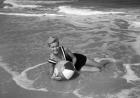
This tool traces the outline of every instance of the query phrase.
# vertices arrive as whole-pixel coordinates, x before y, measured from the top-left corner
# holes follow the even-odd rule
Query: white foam
[[[17,83],[16,84],[25,89],[32,90],[41,91],[45,91],[45,92],[49,91],[45,88],[35,89],[33,86],[33,84],[36,79],[34,80],[32,80],[28,79],[26,72],[38,67],[47,63],[49,62],[43,62],[45,63],[41,63],[36,65],[32,67],[30,67],[26,69],[22,72],[20,72],[22,73],[18,75],[14,77],[13,76],[13,80]]]
[[[34,17],[39,17],[44,15],[42,14],[33,14],[21,13],[10,13],[0,12],[0,15],[8,15],[21,16],[32,17],[36,16]]]
[[[5,4],[9,4],[13,6],[10,8],[31,8],[42,7],[41,4],[54,4],[61,3],[70,2],[74,2],[78,0],[62,0],[58,1],[56,0],[52,1],[54,0],[49,1],[45,0],[47,1],[43,0],[42,1],[40,0],[41,1],[37,0],[39,1],[27,0],[5,0],[4,2]],[[5,8],[7,8],[6,6]]]
[[[20,73],[13,71],[12,70],[8,65],[8,64],[1,61],[0,64],[1,69],[2,68],[11,75],[13,80],[14,80],[17,85],[25,89],[29,90],[42,91],[47,92],[48,91],[47,88],[42,88],[38,89],[34,88],[33,84],[36,79],[34,80],[32,80],[28,79],[26,72],[30,70],[40,66],[47,63],[47,62],[42,63],[29,68],[28,68],[22,72]],[[1,60],[1,57],[0,59]]]
[[[124,78],[128,83],[133,83],[135,81],[140,81],[140,77],[137,76],[134,70],[131,69],[131,66],[140,66],[140,63],[137,63],[133,64],[123,64],[124,68],[125,66],[126,73],[120,78]],[[119,61],[112,58],[95,58],[95,61],[99,62],[103,60],[108,60],[115,63],[115,62]],[[114,78],[116,78],[118,75],[118,73],[113,73],[115,74]]]
[[[116,14],[125,13],[123,12],[110,12],[98,11],[94,11],[90,9],[83,9],[73,8],[69,6],[62,6],[58,7],[59,11],[58,12],[67,14],[80,15],[95,15],[108,14]]]
[[[7,72],[13,77],[18,76],[16,75],[20,75],[18,74],[20,73],[13,71],[12,70],[8,65],[7,63],[1,62],[0,63],[0,67],[2,68]]]
[[[135,92],[139,91],[139,88],[135,88],[137,87],[133,88],[127,89],[122,89],[121,91],[117,93],[113,93],[112,95],[112,93],[104,94],[100,96],[105,96],[103,97],[105,98],[131,98],[137,96],[137,94]],[[80,90],[83,90],[81,89],[77,89],[73,91],[73,94],[77,96],[79,98],[95,98],[99,97],[100,95],[98,95],[94,94],[94,93],[90,95],[86,96],[85,96],[81,94],[80,95]],[[134,96],[130,96],[130,94],[134,94]],[[137,98],[139,98],[138,96]]]
[[[140,90],[136,88],[132,88],[130,89],[124,89],[119,92],[115,94],[107,94],[106,98],[131,98],[135,97],[135,95],[137,96],[136,93],[132,93],[135,92],[139,91]],[[134,96],[130,96],[130,94],[134,94]],[[136,97],[137,98],[139,97]]]
[[[13,1],[15,0],[5,0],[4,2],[5,4],[9,4],[13,6],[14,6],[18,5]]]
[[[133,21],[130,26],[136,28],[140,28],[140,22],[138,21]]]
[[[59,1],[55,0],[54,1],[52,0],[50,1],[35,1],[35,3],[48,4],[53,4],[62,3],[75,2],[79,0],[59,0],[61,1],[57,0]]]
[[[25,13],[12,13],[0,12],[0,15],[7,15],[18,16],[31,17],[43,17],[41,16],[45,17],[43,16],[49,16],[53,17],[58,16],[63,16],[65,15],[52,14],[46,14],[48,13],[40,14],[35,14],[31,13],[33,14]]]
[[[131,68],[132,65],[138,65],[138,64],[124,64],[125,69],[126,68],[126,74],[121,77],[127,80],[128,83],[134,82],[133,81],[140,81],[140,79]],[[140,64],[139,65],[140,65]]]
[[[78,92],[81,90],[80,88],[73,91],[74,96],[75,95],[79,98],[86,98],[88,97],[84,96]]]
[[[5,4],[9,4],[12,5],[12,8],[31,8],[42,7],[40,5],[36,5],[32,4],[29,5],[28,3],[26,4],[20,4],[18,0],[8,0],[4,1]],[[5,7],[3,8],[10,8],[7,6]],[[22,2],[22,1],[21,0],[21,2]]]
[[[13,79],[16,83],[17,85],[25,89],[29,90],[42,91],[47,92],[48,91],[47,88],[43,88],[37,89],[33,87],[33,85],[35,80],[29,80],[26,73],[22,74],[24,73],[21,74],[17,76],[13,77]]]
[[[35,80],[29,80],[27,76],[26,72],[30,70],[38,67],[47,63],[49,62],[43,62],[45,63],[41,63],[32,67],[30,67],[24,70],[20,75],[13,77],[13,79],[16,83],[16,84],[25,89],[32,90],[40,91],[44,91],[46,92],[49,91],[45,88],[35,89],[33,86],[33,84]]]

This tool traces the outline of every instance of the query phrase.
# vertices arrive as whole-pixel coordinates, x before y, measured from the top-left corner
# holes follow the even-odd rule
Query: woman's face
[[[57,42],[53,42],[55,43],[50,44],[50,48],[51,50],[54,54],[58,54],[59,50],[59,43]]]

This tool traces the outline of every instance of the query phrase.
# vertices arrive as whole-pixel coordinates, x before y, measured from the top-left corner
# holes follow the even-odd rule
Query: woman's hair
[[[58,37],[54,36],[50,36],[48,39],[48,45],[50,48],[50,44],[57,42],[59,45],[59,41]]]

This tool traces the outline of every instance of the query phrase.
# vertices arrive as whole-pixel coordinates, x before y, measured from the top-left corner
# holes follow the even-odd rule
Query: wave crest
[[[42,5],[47,4],[51,4],[49,5],[53,4],[66,3],[68,3],[77,1],[79,0],[54,0],[50,1],[44,0],[46,1],[42,0],[35,0],[37,1],[31,0],[5,0],[4,3],[4,4],[8,5],[3,8],[10,8],[8,7],[13,8],[33,8],[42,7]]]
[[[125,13],[123,12],[110,12],[98,11],[94,10],[96,11],[89,9],[85,9],[73,8],[69,6],[62,6],[58,7],[60,13],[70,14],[77,15],[94,15],[107,14],[116,14]]]
[[[32,8],[41,7],[38,5],[31,4],[28,2],[23,1],[23,2],[15,0],[5,0],[7,1],[3,1],[5,2],[3,3],[7,5],[3,8],[10,8],[8,7],[13,8]],[[27,3],[29,4],[26,4]]]

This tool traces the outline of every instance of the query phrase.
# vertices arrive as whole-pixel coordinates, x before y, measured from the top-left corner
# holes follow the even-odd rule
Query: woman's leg
[[[86,56],[82,54],[74,53],[75,57],[76,55],[77,61],[75,65],[76,70],[79,71],[101,71],[104,66],[105,65],[107,64],[105,63],[100,63],[100,61],[98,62],[94,61],[96,60],[91,60],[86,57]]]
[[[87,59],[86,62],[85,66],[94,67],[101,67],[101,64],[98,62],[97,62],[94,60]]]
[[[92,72],[96,71],[100,71],[100,67],[101,67],[100,63],[97,62],[92,60],[87,59],[86,62],[86,64],[82,67],[81,71],[92,71]]]
[[[100,71],[100,69],[96,67],[83,66],[80,71],[86,71],[91,72]]]
[[[85,71],[102,71],[104,67],[105,69],[106,65],[110,63],[112,61],[108,60],[103,60],[99,62],[97,62],[94,60],[87,59],[85,66],[82,67],[82,70]]]

